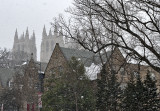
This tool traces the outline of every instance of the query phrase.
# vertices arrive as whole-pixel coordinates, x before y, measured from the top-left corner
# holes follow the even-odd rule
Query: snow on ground
[[[97,74],[100,73],[101,67],[101,65],[95,65],[93,62],[90,67],[85,67],[86,71],[86,74],[90,80],[94,80],[97,79]]]

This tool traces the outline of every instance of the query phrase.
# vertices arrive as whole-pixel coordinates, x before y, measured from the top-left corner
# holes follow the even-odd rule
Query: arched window
[[[50,42],[46,41],[46,52],[50,51],[49,50],[49,43]]]
[[[18,43],[18,51],[20,51],[20,45]]]
[[[55,42],[51,41],[51,50],[55,49],[54,48],[54,43]]]

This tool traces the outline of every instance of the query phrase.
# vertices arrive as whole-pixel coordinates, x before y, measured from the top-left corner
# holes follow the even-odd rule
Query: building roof
[[[99,55],[92,52],[84,50],[71,49],[69,48],[60,47],[61,50],[65,57],[68,61],[72,58],[70,57],[76,57],[76,58],[81,60],[84,64],[86,66],[90,66],[92,63],[99,64],[101,63],[100,57],[98,56]],[[107,53],[102,55],[102,59],[105,60],[102,62],[106,62],[108,59],[108,58],[111,54],[111,53],[109,50]]]

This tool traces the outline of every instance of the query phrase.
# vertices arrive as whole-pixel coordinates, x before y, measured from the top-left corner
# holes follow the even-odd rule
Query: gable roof
[[[68,61],[73,57],[75,57],[79,60],[80,59],[85,66],[89,66],[93,63],[96,64],[100,64],[101,62],[99,55],[89,51],[83,50],[72,49],[68,48],[60,47],[60,49],[64,56]],[[111,54],[111,53],[109,50],[107,53],[102,55],[102,60],[103,58],[104,62],[106,62]]]
[[[94,53],[87,51],[83,50],[79,50],[66,48],[60,47],[61,51],[62,52],[64,56],[67,60],[68,62],[72,57],[76,57],[79,61],[80,59],[84,64],[85,66],[89,66],[93,61]]]

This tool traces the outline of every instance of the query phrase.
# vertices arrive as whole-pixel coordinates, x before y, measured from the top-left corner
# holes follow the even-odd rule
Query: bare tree
[[[123,49],[127,56],[139,62],[143,61],[146,65],[147,64],[160,73],[160,50],[159,52],[160,47],[159,43],[160,39],[160,0],[74,0],[74,6],[66,10],[72,15],[71,18],[67,23],[61,15],[59,18],[59,25],[63,30],[63,34],[67,37],[72,38],[77,41],[80,45],[89,50],[95,53],[99,53],[106,50],[112,46],[115,46]]]
[[[22,109],[23,105],[23,101],[22,88],[22,77],[19,72],[15,72],[15,76],[13,77],[13,81],[10,81],[10,87],[8,87],[4,88],[0,97],[0,103],[4,105],[4,110],[16,110],[18,111]]]
[[[0,67],[4,68],[8,67],[7,68],[9,67],[9,63],[10,51],[9,51],[6,49],[1,49],[0,47]]]

